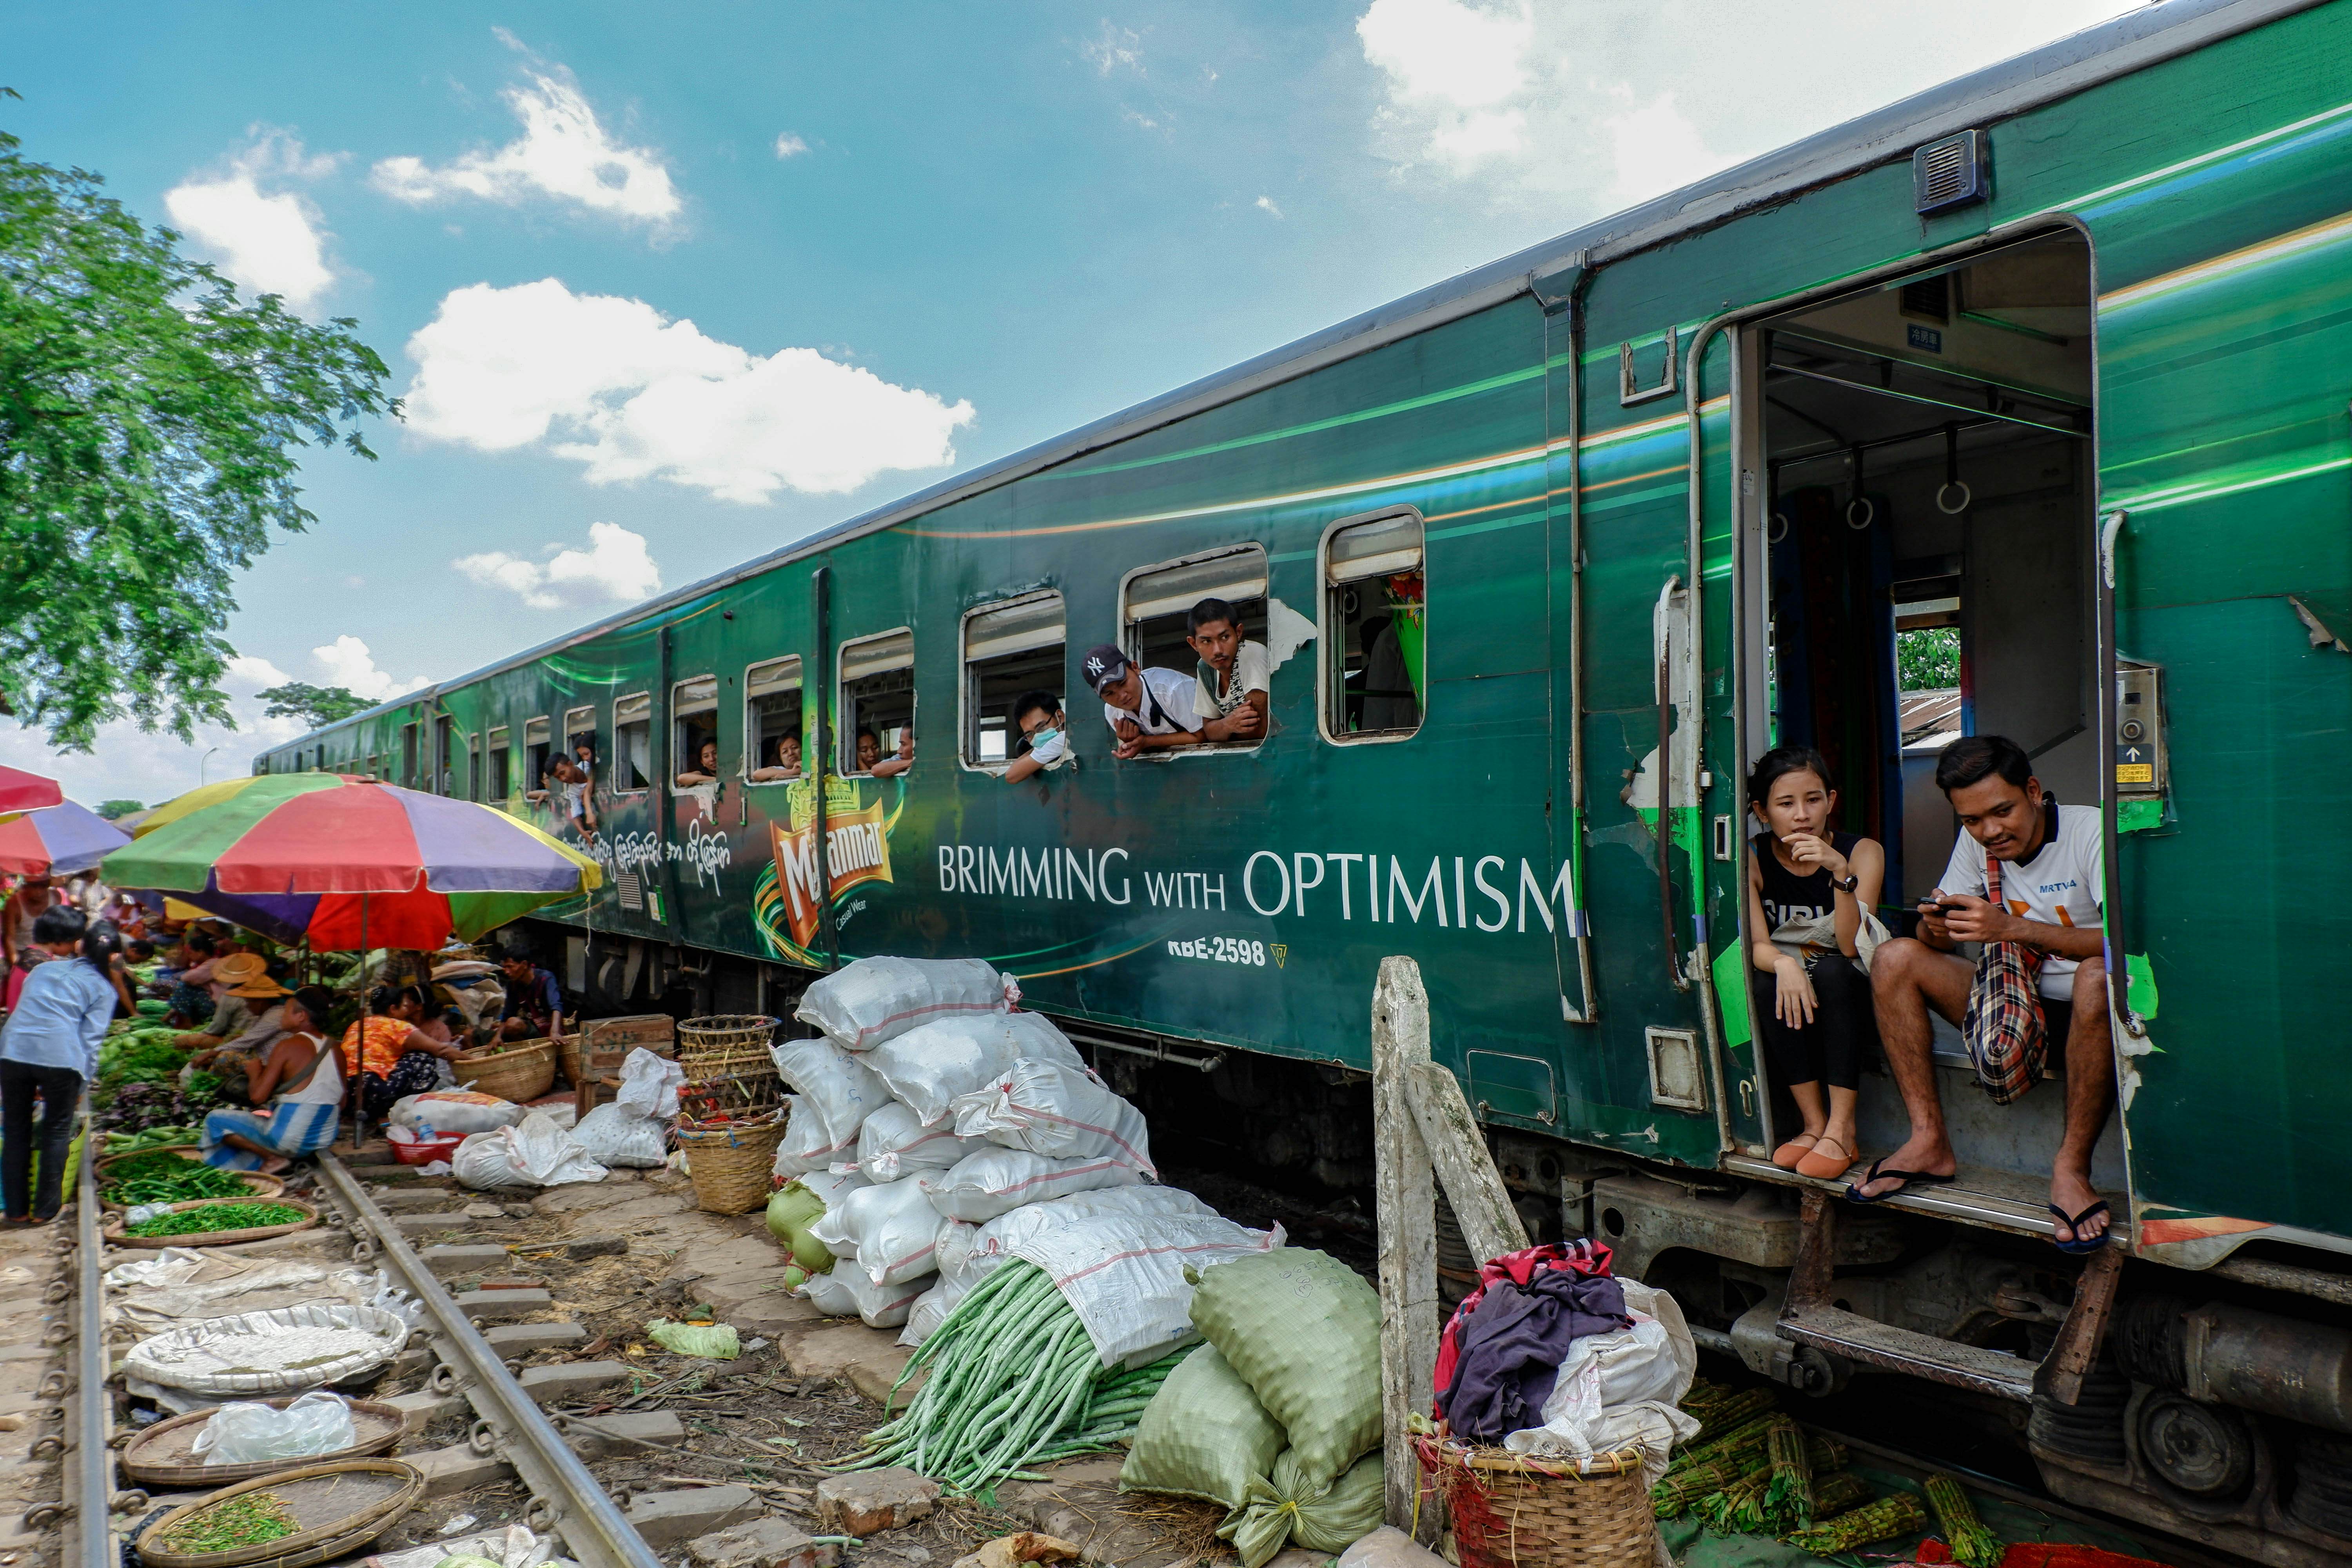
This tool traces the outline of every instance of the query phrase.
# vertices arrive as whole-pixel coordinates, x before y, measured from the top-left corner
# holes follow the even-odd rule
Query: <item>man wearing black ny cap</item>
[[[1118,739],[1113,754],[1119,759],[1132,759],[1146,751],[1200,744],[1202,733],[1186,726],[1192,723],[1196,677],[1178,670],[1138,668],[1116,646],[1105,644],[1087,650],[1081,670],[1095,693],[1104,700],[1106,718]]]

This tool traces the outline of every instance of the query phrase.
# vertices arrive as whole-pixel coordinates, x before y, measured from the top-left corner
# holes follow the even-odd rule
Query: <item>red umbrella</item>
[[[56,781],[10,767],[0,766],[0,813],[14,813],[58,805],[64,799],[61,788]]]

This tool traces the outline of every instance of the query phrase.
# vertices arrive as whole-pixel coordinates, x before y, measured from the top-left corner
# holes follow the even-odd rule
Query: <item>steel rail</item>
[[[423,1304],[458,1386],[488,1430],[489,1451],[502,1452],[548,1515],[545,1526],[527,1516],[534,1529],[561,1531],[569,1553],[587,1568],[662,1568],[661,1562],[489,1346],[451,1296],[350,1172],[330,1150],[317,1153],[320,1174],[357,1226],[363,1228],[380,1258]]]
[[[85,1106],[81,1153],[78,1165],[74,1258],[76,1369],[69,1404],[68,1451],[60,1467],[71,1479],[67,1493],[66,1526],[76,1533],[78,1549],[67,1557],[85,1568],[119,1568],[120,1558],[112,1532],[113,1484],[107,1384],[111,1371],[105,1342],[99,1196],[96,1165],[105,1141]]]

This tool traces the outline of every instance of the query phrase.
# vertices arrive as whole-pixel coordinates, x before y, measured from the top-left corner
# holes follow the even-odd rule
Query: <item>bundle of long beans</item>
[[[1759,1512],[1753,1523],[1730,1523],[1735,1502],[1710,1505],[1707,1500],[1752,1479],[1760,1483],[1757,1489],[1759,1498],[1772,1473],[1767,1422],[1758,1424],[1757,1435],[1717,1458],[1672,1468],[1651,1490],[1654,1516],[1664,1521],[1697,1510],[1704,1520],[1720,1510],[1727,1522],[1717,1529],[1760,1529],[1770,1521]],[[1810,1436],[1803,1445],[1808,1474],[1818,1479],[1844,1469],[1851,1458],[1847,1449],[1834,1439]],[[1822,1515],[1834,1511],[1816,1493],[1814,1512]]]
[[[1701,1429],[1691,1440],[1692,1447],[1706,1445],[1741,1430],[1752,1421],[1773,1411],[1776,1405],[1770,1390],[1753,1388],[1708,1401],[1703,1412],[1685,1409],[1701,1421]]]
[[[1744,1479],[1752,1466],[1746,1459],[1727,1458],[1672,1470],[1650,1489],[1654,1517],[1665,1521],[1681,1516],[1702,1500],[1736,1484]]]
[[[997,1268],[950,1311],[908,1362],[898,1385],[927,1367],[931,1374],[901,1415],[869,1434],[865,1446],[836,1467],[851,1470],[902,1464],[961,1492],[976,1492],[1032,1465],[1109,1446],[1132,1434],[1143,1410],[1182,1352],[1129,1372],[1103,1368],[1082,1322],[1045,1273],[1025,1261],[1014,1260]]]
[[[1814,1489],[1814,1505],[1816,1515],[1827,1521],[1859,1507],[1871,1500],[1870,1485],[1859,1476],[1849,1471],[1818,1478]]]
[[[1927,1477],[1923,1488],[1935,1512],[1954,1562],[1967,1568],[1996,1568],[2005,1556],[2006,1545],[1984,1525],[1955,1479],[1939,1471]]]
[[[1812,1474],[1806,1451],[1806,1439],[1794,1422],[1784,1417],[1775,1422],[1768,1433],[1769,1477],[1762,1501],[1760,1526],[1777,1533],[1810,1526],[1813,1519]]]
[[[1824,1556],[1924,1530],[1929,1521],[1917,1498],[1907,1492],[1896,1492],[1876,1501],[1788,1536],[1788,1543],[1814,1556]]]
[[[1670,1478],[1687,1468],[1734,1458],[1748,1465],[1765,1454],[1765,1435],[1775,1416],[1769,1415],[1757,1416],[1707,1442],[1684,1449],[1671,1459],[1667,1474]]]

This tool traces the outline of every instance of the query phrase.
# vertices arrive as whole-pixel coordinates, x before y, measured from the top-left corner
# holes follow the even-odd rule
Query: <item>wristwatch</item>
[[[1855,892],[1858,887],[1858,874],[1851,873],[1843,879],[1831,878],[1831,885],[1837,890],[1851,893]]]

